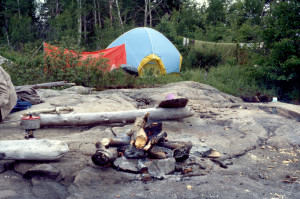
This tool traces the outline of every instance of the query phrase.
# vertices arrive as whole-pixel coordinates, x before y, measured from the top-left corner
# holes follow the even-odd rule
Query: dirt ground
[[[163,121],[163,131],[167,132],[170,140],[192,141],[193,145],[188,161],[197,166],[192,171],[187,173],[175,172],[160,179],[154,179],[144,182],[139,174],[120,171],[114,168],[95,166],[91,160],[91,156],[95,153],[95,142],[104,137],[111,137],[130,128],[133,124],[111,124],[94,126],[72,127],[44,127],[34,132],[37,139],[52,139],[66,141],[70,150],[63,158],[57,161],[38,162],[28,161],[0,160],[0,198],[131,198],[162,198],[250,198],[300,198],[300,165],[299,160],[300,148],[300,106],[286,104],[278,102],[262,103],[245,103],[240,99],[221,92],[214,88],[206,85],[193,82],[180,82],[156,88],[128,89],[109,90],[98,92],[82,87],[72,87],[63,91],[39,89],[38,93],[45,102],[34,106],[29,110],[62,106],[72,106],[77,113],[86,112],[107,112],[133,110],[154,107],[169,93],[173,93],[178,97],[185,97],[189,99],[188,107],[194,110],[195,114],[191,117],[178,120]],[[24,111],[11,114],[6,121],[11,121],[0,125],[0,140],[15,140],[24,139],[24,133],[18,122],[14,122]],[[215,149],[221,153],[221,157],[216,159],[202,157],[201,152],[211,148]],[[35,173],[29,175],[30,171],[37,167],[42,169]]]

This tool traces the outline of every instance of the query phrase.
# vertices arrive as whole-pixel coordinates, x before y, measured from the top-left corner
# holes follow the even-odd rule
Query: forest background
[[[197,1],[191,0],[43,0],[0,0],[0,54],[14,63],[4,64],[4,68],[8,71],[15,85],[33,84],[48,81],[65,80],[75,82],[82,85],[96,87],[100,89],[112,87],[132,87],[161,84],[178,81],[189,80],[209,84],[225,92],[248,99],[265,96],[269,99],[273,96],[277,96],[281,100],[295,103],[299,103],[300,89],[300,60],[299,56],[300,20],[300,3],[296,0],[277,1],[273,0],[207,0],[207,4],[201,4]],[[71,67],[67,70],[60,70],[65,68],[65,63],[61,62],[52,63],[51,73],[45,71],[45,59],[43,53],[42,43],[47,42],[60,47],[80,51],[95,51],[104,49],[114,40],[125,32],[136,27],[151,27],[161,32],[174,44],[183,56],[182,71],[180,75],[170,75],[158,76],[147,74],[141,78],[128,75],[121,70],[105,73],[97,70],[98,65],[106,65],[105,60],[100,60],[94,68]],[[200,49],[196,42],[191,41],[203,41],[230,44],[252,43],[252,47],[238,48],[236,55],[242,54],[243,60],[242,64],[236,56],[224,58],[224,53],[215,45],[210,45]],[[193,45],[183,46],[183,38],[189,38]],[[78,61],[80,54],[78,57],[68,58],[68,64]]]

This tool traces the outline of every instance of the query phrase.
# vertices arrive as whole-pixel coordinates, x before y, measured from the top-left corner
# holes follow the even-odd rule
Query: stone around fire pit
[[[113,162],[114,166],[121,170],[125,171],[132,172],[136,173],[140,171],[139,170],[137,166],[137,161],[139,160],[135,159],[128,159],[124,156],[120,156],[122,157],[115,158],[117,159]]]
[[[175,162],[176,164],[175,158],[169,158],[165,159],[159,159],[148,161],[144,163],[148,168],[148,171],[151,176],[155,178],[161,179],[165,178],[165,176],[174,172],[175,170]]]

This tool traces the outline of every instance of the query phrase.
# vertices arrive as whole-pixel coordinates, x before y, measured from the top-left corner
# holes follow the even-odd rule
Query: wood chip
[[[190,190],[192,190],[193,186],[189,185],[187,185],[187,189]]]

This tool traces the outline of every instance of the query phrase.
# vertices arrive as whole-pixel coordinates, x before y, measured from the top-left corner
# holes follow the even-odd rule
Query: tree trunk
[[[149,22],[150,24],[149,23],[151,29],[152,27],[152,12],[151,5],[151,1],[149,0],[149,4],[148,2],[149,6]]]
[[[145,0],[145,4],[144,17],[144,27],[147,27],[147,23],[148,13],[147,8],[148,10],[148,0]]]
[[[94,8],[93,12],[94,18],[94,28],[96,28],[97,24],[97,11],[96,0],[93,0]]]
[[[98,12],[98,19],[100,29],[102,26],[101,18],[101,14],[100,7],[99,0],[97,0]]]
[[[194,111],[187,107],[183,108],[167,108],[169,109],[161,108],[153,108],[129,111],[111,112],[88,113],[66,114],[55,115],[49,114],[40,114],[41,122],[41,126],[83,126],[105,124],[114,123],[118,123],[133,122],[138,117],[144,116],[148,111],[150,114],[148,119],[155,120],[161,120],[180,119],[188,117],[194,115]]]
[[[77,0],[78,6],[78,14],[79,12],[78,21],[78,43],[80,46],[81,42],[82,27],[81,10],[81,0]]]
[[[86,14],[83,16],[84,20],[84,28],[83,26],[84,30],[84,41],[86,44],[87,40],[87,25]]]
[[[120,10],[119,7],[118,0],[116,0],[116,5],[119,19],[120,25],[122,29],[122,33],[124,33],[124,29],[123,22],[121,16]]]
[[[56,15],[57,17],[59,13],[59,9],[58,0],[56,0]]]
[[[109,0],[109,9],[110,21],[110,25],[112,28],[113,18],[112,12],[113,8],[113,4],[114,0]]]
[[[18,8],[18,12],[19,22],[21,19],[20,7],[20,3],[19,0],[17,0]]]
[[[10,43],[8,29],[8,23],[6,15],[5,18],[5,29],[4,27],[5,30],[7,42],[7,44],[10,48]],[[6,10],[6,7],[5,8]]]
[[[68,146],[65,141],[53,140],[49,140],[45,139],[41,140],[34,140],[31,139],[27,140],[4,140],[0,141],[0,159],[21,160],[35,160],[39,161],[52,160],[56,160],[62,158],[69,150]]]

